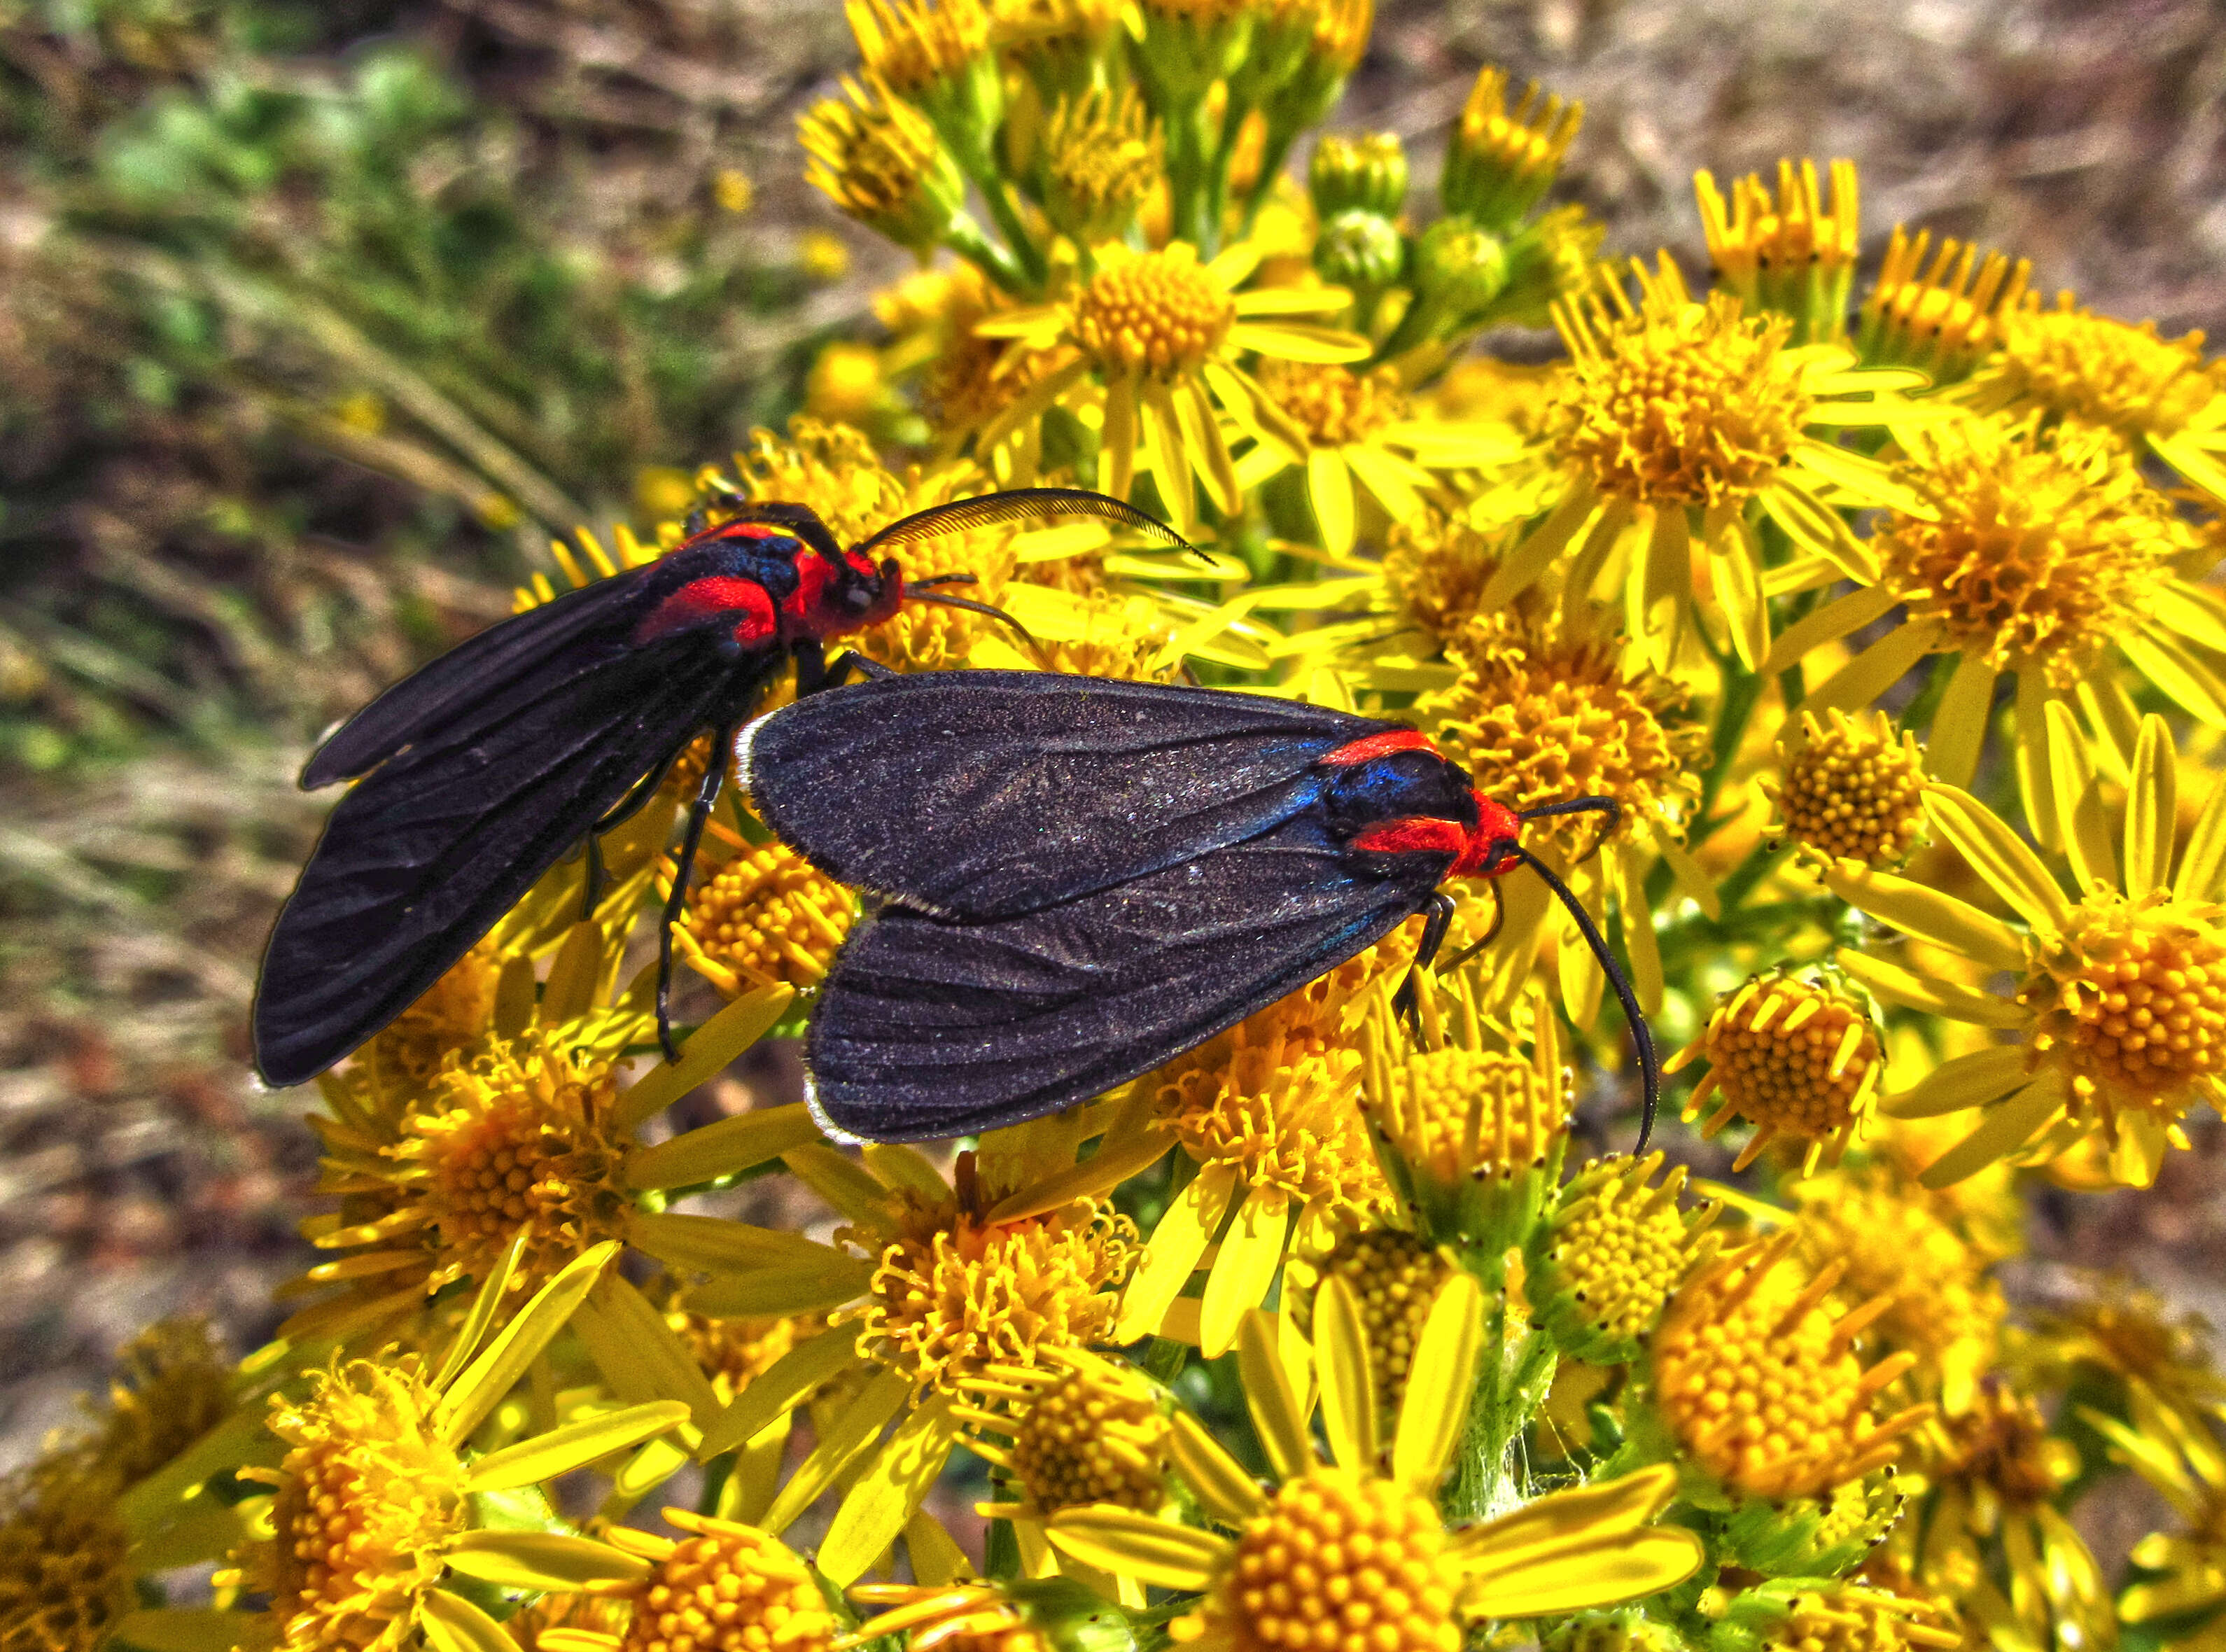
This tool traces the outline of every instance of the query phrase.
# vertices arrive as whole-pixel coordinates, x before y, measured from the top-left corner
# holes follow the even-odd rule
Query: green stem
[[[1763,691],[1764,681],[1758,674],[1742,670],[1734,658],[1725,660],[1725,688],[1714,732],[1712,762],[1704,778],[1696,818],[1703,823],[1712,820],[1715,801],[1735,762],[1748,725]],[[1689,848],[1697,846],[1697,838],[1689,843]]]
[[[1007,248],[990,239],[970,213],[956,213],[942,235],[943,245],[976,265],[1003,290],[1020,297],[1036,296],[1040,284],[1032,283]]]

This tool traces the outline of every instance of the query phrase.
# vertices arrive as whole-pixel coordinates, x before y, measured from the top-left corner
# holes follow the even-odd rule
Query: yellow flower
[[[1849,567],[1860,588],[1830,601],[1788,630],[1765,669],[1782,671],[1815,648],[1898,611],[1901,618],[1808,695],[1816,710],[1865,707],[1930,653],[1957,656],[1929,738],[1929,772],[1952,785],[1967,785],[1977,767],[1999,674],[2016,677],[2019,774],[2028,811],[2040,825],[2054,814],[2042,801],[2046,703],[2109,678],[2120,658],[2198,717],[2226,721],[2226,683],[2201,654],[2226,637],[2226,613],[2214,596],[2174,572],[2174,560],[2194,544],[2191,532],[2108,433],[2066,426],[2050,431],[1966,418],[1911,435],[1911,454],[1894,473],[1908,498],[1886,515],[1862,555],[1867,565]]]
[[[715,820],[709,823],[685,910],[674,935],[681,956],[731,999],[779,982],[806,991],[823,981],[840,945],[857,918],[855,893],[826,877],[777,840],[752,846]],[[669,889],[670,871],[659,880]]]
[[[1958,1646],[1961,1637],[1937,1622],[1943,1615],[1936,1603],[1911,1599],[1852,1579],[1822,1589],[1803,1589],[1786,1596],[1771,1589],[1766,1609],[1784,1615],[1761,1636],[1759,1645],[1771,1652],[1905,1652],[1906,1649],[1944,1649]],[[1762,1592],[1747,1598],[1762,1605]]]
[[[1695,173],[1695,185],[1715,278],[1740,299],[1746,312],[1776,311],[1794,320],[1796,344],[1838,340],[1842,335],[1859,245],[1859,199],[1856,170],[1852,161],[1836,160],[1830,163],[1830,206],[1827,207],[1814,161],[1803,160],[1797,171],[1792,161],[1779,161],[1776,196],[1757,175],[1736,180],[1727,203],[1708,170]]]
[[[1386,1208],[1390,1196],[1351,1092],[1363,1060],[1350,1032],[1366,998],[1412,957],[1413,936],[1402,930],[1307,987],[1139,1082],[1137,1095],[1158,1121],[1143,1127],[1145,1144],[1173,1139],[1196,1172],[1161,1217],[1124,1296],[1118,1339],[1158,1331],[1215,1234],[1227,1228],[1197,1309],[1199,1344],[1211,1357],[1232,1346],[1243,1312],[1262,1300],[1292,1242],[1326,1248],[1337,1229],[1366,1221]]]
[[[641,1210],[642,1196],[737,1174],[818,1134],[802,1103],[729,1119],[646,1148],[634,1135],[642,1122],[716,1073],[779,1020],[794,993],[777,982],[743,994],[684,1040],[679,1063],[656,1064],[629,1087],[621,1085],[614,1057],[647,1032],[647,1011],[636,993],[611,1006],[600,1001],[614,986],[625,937],[585,921],[572,924],[536,1001],[529,991],[498,1015],[493,1036],[469,1061],[456,1053],[423,1090],[391,1084],[374,1064],[322,1083],[330,1114],[312,1117],[326,1147],[321,1191],[341,1196],[340,1210],[304,1223],[304,1236],[332,1259],[309,1268],[292,1289],[340,1287],[296,1312],[285,1326],[289,1336],[392,1334],[436,1293],[459,1278],[485,1281],[515,1249],[510,1289],[525,1293],[605,1239],[621,1240],[662,1256],[689,1220]],[[696,1256],[684,1248],[679,1266],[695,1266]]]
[[[1451,131],[1441,195],[1447,212],[1469,218],[1498,233],[1510,232],[1544,195],[1582,126],[1583,104],[1542,92],[1536,82],[1530,82],[1512,113],[1507,108],[1508,76],[1504,69],[1489,66],[1481,70]]]
[[[1930,1414],[1922,1404],[1881,1420],[1873,1414],[1874,1397],[1914,1363],[1915,1355],[1898,1354],[1865,1369],[1851,1345],[1863,1327],[1891,1306],[1890,1299],[1875,1300],[1850,1314],[1835,1317],[1822,1305],[1840,1280],[1836,1265],[1808,1280],[1787,1259],[1799,1236],[1789,1230],[1727,1254],[1679,1290],[1649,1347],[1653,1404],[1691,1459],[1740,1496],[1760,1499],[1816,1496],[1893,1460],[1903,1436]]]
[[[2010,971],[2017,982],[2007,998],[1916,974],[1868,954],[1841,952],[1840,966],[1886,1000],[2000,1032],[2022,1033],[2022,1045],[1996,1045],[1952,1059],[1880,1107],[1892,1116],[1919,1117],[1983,1108],[1980,1126],[1924,1172],[1926,1186],[1945,1186],[2003,1157],[2047,1159],[2091,1136],[2109,1148],[2108,1174],[2128,1185],[2153,1181],[2167,1145],[2187,1145],[2179,1121],[2192,1105],[2226,1096],[2226,874],[2216,843],[2226,813],[2226,787],[2215,792],[2174,880],[2172,734],[2153,715],[2143,724],[2133,762],[2121,862],[2089,785],[2065,847],[2084,893],[2074,900],[2019,836],[1976,799],[1947,786],[1929,788],[1924,807],[1932,829],[2023,922],[2014,926],[1943,892],[1843,861],[1825,875],[1828,886],[1860,910],[1985,972]]]
[[[2060,1388],[2101,1379],[2133,1414],[2168,1411],[2198,1427],[2226,1414],[2226,1376],[2218,1372],[2210,1352],[2211,1328],[2198,1314],[2174,1314],[2164,1297],[2118,1274],[2089,1275],[2073,1300],[2038,1315],[2025,1362],[2033,1380]]]
[[[1546,435],[1567,476],[1562,502],[1534,534],[1539,562],[1591,522],[1572,582],[1587,590],[1626,528],[1645,537],[1627,586],[1633,628],[1657,669],[1666,669],[1695,608],[1695,550],[1701,551],[1713,600],[1699,612],[1750,670],[1771,651],[1759,548],[1746,508],[1754,502],[1816,565],[1815,583],[1837,579],[1854,543],[1833,506],[1879,505],[1904,498],[1881,466],[1836,444],[1831,433],[1841,425],[1882,425],[1914,414],[1898,394],[1916,375],[1859,367],[1851,351],[1834,342],[1789,347],[1792,322],[1784,316],[1747,315],[1737,298],[1723,292],[1696,302],[1665,254],[1657,274],[1633,263],[1641,295],[1635,304],[1619,281],[1604,276],[1586,296],[1557,303],[1554,315],[1571,355],[1560,377]]]
[[[225,1615],[231,1637],[213,1643],[349,1652],[395,1652],[426,1642],[491,1645],[502,1631],[463,1592],[469,1579],[491,1579],[514,1589],[571,1589],[582,1577],[625,1577],[640,1569],[623,1554],[583,1538],[531,1530],[489,1529],[483,1522],[487,1494],[517,1493],[666,1433],[690,1416],[687,1405],[666,1400],[608,1409],[482,1455],[467,1443],[526,1369],[595,1291],[617,1248],[605,1245],[566,1268],[495,1331],[500,1277],[483,1287],[437,1371],[417,1356],[388,1349],[378,1360],[335,1360],[310,1376],[306,1395],[273,1396],[267,1426],[285,1448],[275,1468],[243,1467],[238,1477],[271,1488],[257,1530],[235,1554],[236,1570],[217,1575],[218,1587],[268,1596],[262,1612]],[[137,1644],[166,1645],[206,1615],[156,1611],[133,1616],[121,1631]],[[211,1643],[204,1627],[194,1643]]]
[[[1802,1258],[1814,1272],[1838,1264],[1843,1268],[1839,1294],[1851,1306],[1881,1298],[1892,1305],[1873,1325],[1882,1348],[1918,1356],[1910,1378],[1919,1394],[1935,1399],[1951,1419],[1972,1407],[1981,1376],[1998,1360],[2007,1307],[2000,1287],[1987,1273],[1991,1259],[1967,1240],[1943,1197],[1913,1185],[1884,1166],[1874,1164],[1805,1181],[1798,1190]]]
[[[891,400],[884,383],[881,354],[870,346],[836,340],[824,346],[815,359],[805,382],[805,411],[815,418],[862,424],[887,409]]]
[[[2035,1646],[2113,1643],[2112,1607],[2102,1567],[2057,1501],[2081,1471],[2079,1453],[2068,1441],[2051,1436],[2039,1405],[1995,1376],[1980,1385],[1968,1410],[1930,1422],[1912,1440],[1923,1506],[1890,1535],[1886,1554],[1923,1587],[1954,1604],[1965,1620],[1998,1635],[2012,1630]],[[2006,1594],[1994,1583],[1997,1566],[2008,1574]]]
[[[1446,650],[1461,673],[1452,686],[1421,695],[1413,714],[1447,757],[1466,767],[1479,792],[1518,812],[1600,795],[1616,802],[1619,818],[1603,837],[1600,815],[1569,816],[1531,826],[1532,848],[1557,869],[1603,931],[1612,895],[1643,1005],[1657,1001],[1661,976],[1649,904],[1638,896],[1658,853],[1668,859],[1683,892],[1707,908],[1715,901],[1713,889],[1676,841],[1682,816],[1700,794],[1696,767],[1708,735],[1686,717],[1687,693],[1679,683],[1627,658],[1600,613],[1481,613]],[[1545,937],[1560,935],[1563,996],[1579,1026],[1591,1025],[1606,982],[1541,880],[1519,874],[1494,881],[1491,893],[1507,910],[1493,965],[1504,990],[1518,988]]]
[[[1865,1005],[1821,977],[1807,980],[1780,975],[1752,979],[1718,1003],[1700,1036],[1664,1066],[1673,1071],[1697,1058],[1709,1062],[1709,1071],[1685,1102],[1685,1118],[1699,1117],[1714,1095],[1720,1102],[1701,1128],[1711,1137],[1736,1116],[1744,1116],[1756,1130],[1734,1162],[1734,1170],[1745,1170],[1774,1141],[1784,1137],[1805,1145],[1802,1174],[1814,1174],[1820,1162],[1836,1163],[1872,1115],[1886,1068],[1879,1033]]]
[[[915,1149],[869,1145],[862,1166],[817,1142],[786,1153],[787,1166],[844,1217],[837,1243],[868,1253],[862,1261],[798,1236],[699,1217],[663,1217],[664,1223],[692,1223],[687,1236],[710,1280],[683,1298],[688,1310],[720,1316],[839,1308],[833,1333],[799,1344],[756,1377],[708,1428],[699,1454],[706,1458],[750,1441],[811,1395],[853,1373],[865,1379],[829,1410],[812,1454],[792,1474],[758,1523],[778,1535],[840,1477],[848,1487],[819,1555],[820,1570],[845,1585],[867,1571],[913,1518],[963,1431],[959,1413],[988,1373],[1053,1368],[1064,1352],[1108,1340],[1137,1241],[1135,1225],[1101,1199],[1047,1190],[1073,1173],[1077,1136],[1053,1117],[998,1134],[957,1160],[955,1190]],[[902,1414],[897,1430],[876,1449],[870,1442]]]
[[[849,1591],[854,1601],[888,1606],[837,1643],[836,1652],[847,1652],[870,1641],[901,1633],[908,1652],[1053,1652],[1078,1631],[1085,1634],[1097,1624],[1086,1620],[1110,1617],[1110,1608],[1090,1612],[1083,1623],[1074,1623],[1074,1602],[1033,1592],[1022,1599],[1000,1584],[984,1584],[963,1575],[916,1585],[858,1585]]]
[[[1115,243],[1097,250],[1096,268],[1055,302],[999,314],[976,326],[980,337],[1013,340],[1014,364],[1047,364],[1028,391],[976,434],[976,450],[987,454],[1013,435],[1033,429],[1054,404],[1103,422],[1097,486],[1116,497],[1129,497],[1141,448],[1172,522],[1186,533],[1197,519],[1193,473],[1218,511],[1232,514],[1241,507],[1240,490],[1221,420],[1224,413],[1245,429],[1265,420],[1284,424],[1268,391],[1240,365],[1245,355],[1330,364],[1358,360],[1370,353],[1365,340],[1332,329],[1282,318],[1336,312],[1347,302],[1341,289],[1271,287],[1239,291],[1263,256],[1257,244],[1240,243],[1206,262],[1186,242],[1139,253]]]
[[[862,82],[845,78],[843,84],[850,103],[823,98],[799,119],[799,140],[811,158],[806,179],[847,214],[908,250],[925,255],[956,230],[962,219],[965,180],[926,118],[870,72]],[[817,279],[838,279],[848,269],[848,255],[839,240],[819,235],[841,257],[842,268],[825,275],[833,264],[826,248],[799,243]]]
[[[2119,1598],[2119,1614],[2127,1625],[2166,1624],[2199,1612],[2213,1616],[2226,1601],[2226,1453],[2214,1431],[2168,1411],[2138,1414],[2134,1426],[2083,1407],[2081,1420],[2103,1437],[2114,1458],[2134,1471],[2164,1498],[2182,1524],[2177,1532],[2152,1532],[2134,1544],[2129,1558],[2140,1573]],[[2219,1635],[2214,1623],[2202,1623],[2193,1637],[2164,1630],[2173,1646],[2214,1645]]]
[[[2203,357],[2204,334],[2195,330],[2173,341],[2162,339],[2153,321],[2136,327],[2078,308],[2069,292],[2059,292],[2054,309],[2043,309],[2032,294],[2003,315],[2000,351],[1974,379],[1968,392],[1973,406],[2039,412],[2109,429],[2135,448],[2145,446],[2216,499],[2226,499],[2226,378]]]
[[[1460,1242],[1493,1258],[1531,1231],[1560,1178],[1574,1096],[1552,1013],[1534,999],[1528,1008],[1532,1051],[1523,1056],[1481,1013],[1474,977],[1466,974],[1448,982],[1456,1014],[1427,1051],[1415,1051],[1408,1028],[1386,1004],[1377,1004],[1366,1024],[1359,1101],[1402,1210],[1435,1242]]]
[[[1704,1550],[1691,1532],[1650,1524],[1675,1491],[1675,1471],[1664,1465],[1591,1486],[1551,1493],[1481,1524],[1449,1533],[1433,1496],[1455,1452],[1481,1347],[1482,1292],[1468,1276],[1456,1274],[1438,1293],[1419,1338],[1408,1386],[1388,1439],[1383,1437],[1359,1309],[1340,1280],[1316,1304],[1313,1350],[1332,1462],[1317,1457],[1305,1404],[1261,1314],[1248,1314],[1238,1351],[1246,1400],[1277,1484],[1265,1490],[1190,1417],[1177,1417],[1174,1458],[1205,1515],[1236,1535],[1174,1525],[1105,1504],[1061,1511],[1050,1521],[1051,1541],[1064,1553],[1116,1575],[1204,1597],[1168,1627],[1178,1644],[1239,1652],[1458,1652],[1469,1623],[1574,1611],[1648,1595],[1678,1584],[1701,1563]]]
[[[1712,1229],[1720,1207],[1711,1200],[1682,1211],[1677,1204],[1689,1172],[1680,1165],[1658,1187],[1650,1185],[1666,1160],[1658,1151],[1643,1160],[1614,1156],[1589,1162],[1565,1185],[1549,1218],[1532,1231],[1527,1244],[1523,1292],[1563,1357],[1603,1364],[1625,1363],[1636,1357],[1672,1295],[1689,1275],[1712,1260],[1721,1242]]]
[[[1063,100],[1051,115],[1045,135],[1046,210],[1058,228],[1078,245],[1095,245],[1123,237],[1164,164],[1162,135],[1139,92],[1132,86],[1116,92],[1097,85],[1079,97]]]
[[[452,966],[428,992],[372,1038],[356,1058],[359,1061],[387,1064],[404,1079],[417,1085],[429,1084],[452,1054],[470,1052],[479,1047],[493,1028],[498,982],[503,962],[502,951],[492,937],[483,938]]]
[[[1044,1522],[1062,1509],[1102,1503],[1148,1515],[1164,1509],[1170,1498],[1171,1427],[1161,1397],[1138,1371],[1072,1347],[1053,1347],[1043,1366],[989,1366],[963,1382],[970,1403],[956,1407],[954,1414],[969,1426],[968,1446],[999,1471],[1007,1487],[1019,1490],[1021,1502],[979,1503],[977,1513],[1013,1522],[1024,1576],[1040,1579],[1061,1570],[1108,1595],[1121,1592],[1119,1582],[1050,1548]]]
[[[612,1528],[609,1541],[638,1561],[638,1575],[591,1586],[595,1595],[631,1603],[632,1611],[622,1633],[565,1629],[543,1636],[547,1652],[832,1652],[839,1626],[805,1563],[778,1539],[750,1526],[669,1506],[661,1511],[665,1522],[688,1534],[677,1541],[626,1527]]]
[[[1462,518],[1428,506],[1419,517],[1395,524],[1386,537],[1382,582],[1403,618],[1426,633],[1431,651],[1441,651],[1460,635],[1483,608],[1483,595],[1498,573],[1503,556],[1512,541],[1508,531],[1482,529]]]
[[[1298,1334],[1310,1341],[1313,1334],[1313,1312],[1320,1289],[1332,1279],[1343,1282],[1358,1311],[1380,1408],[1387,1418],[1396,1413],[1403,1400],[1417,1347],[1434,1300],[1458,1267],[1450,1251],[1401,1228],[1363,1228],[1342,1234],[1326,1252],[1293,1256],[1286,1269],[1283,1312],[1292,1314]]]
[[[117,1510],[118,1480],[113,1473],[83,1459],[41,1465],[19,1471],[0,1488],[0,1644],[12,1652],[96,1652],[139,1602],[128,1556],[132,1535]]]
[[[105,1412],[94,1414],[95,1432],[86,1446],[96,1461],[116,1473],[122,1484],[131,1485],[169,1462],[225,1418],[233,1407],[234,1370],[220,1352],[207,1323],[195,1318],[162,1320],[139,1333],[120,1350]]]
[[[1919,829],[1924,759],[1912,734],[1896,731],[1882,712],[1867,720],[1852,720],[1835,707],[1822,722],[1809,710],[1802,711],[1797,735],[1790,726],[1781,738],[1781,772],[1777,784],[1763,783],[1783,818],[1782,829],[1809,854],[1828,861],[1848,857],[1887,871],[1905,864]]]
[[[1237,483],[1247,493],[1294,466],[1301,468],[1323,550],[1339,558],[1352,551],[1357,531],[1355,484],[1373,498],[1393,524],[1413,520],[1425,510],[1424,495],[1436,485],[1430,472],[1504,466],[1521,456],[1521,442],[1510,428],[1492,423],[1460,424],[1416,413],[1396,370],[1385,365],[1364,373],[1332,362],[1270,359],[1261,363],[1256,378],[1274,416],[1252,415],[1256,445],[1236,462]]]
[[[1925,372],[1938,385],[1957,383],[2000,346],[2008,318],[2026,297],[2031,261],[2020,259],[2014,266],[1999,251],[1979,260],[1975,246],[1943,237],[1930,266],[1924,263],[1932,232],[1921,230],[1913,238],[1898,224],[1860,315],[1859,341],[1862,360],[1875,365],[1911,367]]]

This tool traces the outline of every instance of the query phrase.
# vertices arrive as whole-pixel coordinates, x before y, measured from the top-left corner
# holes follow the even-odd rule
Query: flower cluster
[[[874,302],[881,335],[829,347],[798,420],[696,478],[706,512],[772,499],[811,506],[846,543],[931,505],[1037,482],[1111,492],[1177,524],[1206,555],[1136,546],[1102,524],[976,528],[896,551],[907,576],[963,575],[1028,632],[924,605],[860,639],[899,671],[1038,667],[1166,683],[1180,676],[1412,722],[1511,809],[1612,800],[1525,829],[1676,1051],[1671,1154],[1600,1153],[1635,1132],[1638,1064],[1591,944],[1530,870],[1455,886],[1445,948],[1473,959],[1434,977],[1418,920],[1111,1095],[944,1148],[836,1147],[805,1110],[706,1083],[753,1044],[798,1032],[862,908],[725,793],[697,857],[673,952],[706,1016],[662,1062],[645,944],[679,873],[671,844],[714,751],[690,749],[601,842],[601,868],[560,863],[431,992],[319,1086],[324,1214],[275,1342],[236,1365],[175,1325],[134,1344],[111,1400],[0,1497],[0,1643],[30,1652],[664,1652],[1199,1648],[1221,1652],[1457,1652],[1462,1646],[1664,1649],[2217,1646],[2226,1631],[2226,1384],[2177,1310],[2124,1282],[2068,1277],[2044,1312],[2014,1304],[1999,1274],[2022,1249],[2026,1191],[2146,1187],[2226,1090],[2226,791],[2204,759],[2226,718],[2226,377],[2201,345],[2032,295],[2027,265],[1900,231],[1869,266],[1851,163],[1697,186],[1711,284],[1695,290],[1671,257],[1600,263],[1605,227],[1549,200],[1583,111],[1488,70],[1451,123],[1433,190],[1389,133],[1315,133],[1369,39],[1364,0],[853,0],[859,69],[803,123],[813,184],[923,266]],[[562,546],[521,607],[656,559],[685,536],[677,521]],[[2077,1502],[2112,1475],[2146,1481],[2161,1523],[2120,1563],[2094,1552]],[[1474,353],[1479,334],[1517,327],[1562,345],[1543,367]]]

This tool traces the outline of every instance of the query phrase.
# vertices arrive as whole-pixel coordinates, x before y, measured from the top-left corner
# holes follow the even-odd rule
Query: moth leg
[[[798,697],[844,683],[854,671],[861,677],[876,680],[900,675],[894,670],[853,650],[846,651],[829,664],[816,644],[797,650],[797,679]]]
[[[708,817],[723,781],[726,765],[716,757],[731,746],[739,725],[730,722],[716,728],[713,736],[714,761],[708,765],[690,810],[659,928],[659,959],[656,997],[657,1026],[660,1047],[668,1063],[678,1061],[678,1052],[671,1032],[670,1007],[672,971],[672,932],[684,904],[688,881]]]
[[[709,511],[713,505],[735,506],[748,503],[747,497],[733,488],[722,484],[709,490],[706,498],[692,507],[684,520],[684,534],[690,539],[700,534],[709,526]]]
[[[1441,891],[1434,893],[1422,910],[1426,915],[1426,926],[1410,969],[1391,1002],[1394,1016],[1407,1020],[1417,1052],[1426,1048],[1419,1007],[1419,974],[1436,958],[1455,911],[1455,902]]]
[[[584,856],[582,922],[591,920],[600,902],[607,879],[607,870],[598,837],[592,830],[585,840]]]

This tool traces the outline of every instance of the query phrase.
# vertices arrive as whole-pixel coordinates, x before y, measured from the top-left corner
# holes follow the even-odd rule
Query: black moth
[[[800,696],[843,681],[857,656],[825,657],[828,642],[887,620],[909,600],[999,612],[933,588],[971,581],[960,575],[902,583],[894,560],[874,562],[874,551],[976,527],[1069,514],[1097,516],[1185,545],[1171,530],[1124,502],[1083,490],[1033,488],[947,503],[901,519],[846,551],[807,506],[729,500],[737,513],[660,557],[495,625],[388,689],[334,733],[304,767],[305,789],[353,778],[278,918],[261,964],[252,1014],[256,1067],[271,1085],[301,1083],[354,1050],[423,994],[565,854],[588,842],[587,908],[598,898],[593,841],[646,803],[675,759],[707,728],[723,749],[784,664],[794,661]],[[690,812],[666,919],[658,1004],[659,1034],[669,1058],[670,929],[724,765],[711,764]]]
[[[1080,1102],[1163,1064],[1353,956],[1415,913],[1431,913],[1421,961],[1430,962],[1452,909],[1441,882],[1530,865],[1566,904],[1614,985],[1638,1049],[1650,1130],[1659,1084],[1653,1044],[1626,980],[1594,925],[1559,878],[1518,842],[1523,818],[1616,808],[1607,798],[1581,798],[1519,816],[1472,791],[1466,775],[1410,728],[1257,695],[1020,671],[972,670],[876,680],[784,708],[747,727],[739,741],[740,776],[768,826],[824,873],[881,899],[834,961],[807,1033],[808,1097],[823,1128],[841,1137],[888,1142],[979,1133]]]

